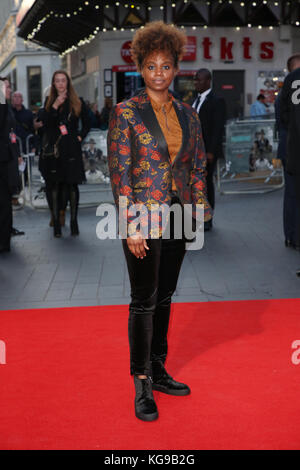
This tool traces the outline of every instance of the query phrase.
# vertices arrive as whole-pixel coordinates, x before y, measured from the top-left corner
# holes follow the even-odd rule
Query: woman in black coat
[[[43,123],[43,140],[40,161],[40,170],[46,182],[47,193],[51,195],[51,204],[54,226],[54,237],[61,237],[61,228],[59,216],[59,209],[66,206],[69,200],[71,217],[70,226],[72,235],[79,235],[77,218],[79,195],[78,185],[85,181],[85,177],[82,156],[81,143],[88,133],[90,128],[87,108],[83,100],[78,97],[66,72],[59,70],[53,74],[50,92],[40,116]]]
[[[15,130],[16,128],[16,121],[13,113],[7,101],[10,98],[11,90],[9,81],[5,78],[0,78],[0,83],[3,88],[3,102],[0,106],[0,253],[10,251],[10,242],[12,230],[12,202],[11,204],[12,195],[18,187],[19,183],[18,161],[19,153]]]

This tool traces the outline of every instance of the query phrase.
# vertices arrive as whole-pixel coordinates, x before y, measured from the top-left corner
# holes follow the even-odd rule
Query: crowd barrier
[[[79,205],[82,207],[92,207],[97,206],[102,202],[113,202],[113,197],[111,189],[107,157],[107,144],[106,146],[107,131],[92,128],[82,145],[84,169],[86,178],[86,182],[79,186],[80,192],[80,201]],[[25,149],[22,148],[22,141],[18,139],[21,155],[26,164],[25,170],[20,172],[22,181],[22,189],[18,199],[21,206],[26,205],[34,209],[43,209],[48,208],[45,190],[45,183],[38,169],[38,162],[39,156],[34,152],[29,151],[33,146],[34,135],[28,135],[26,142]]]
[[[227,122],[226,129],[226,145],[224,146],[225,162],[218,162],[216,176],[218,189],[221,194],[264,193],[282,188],[284,185],[284,176],[281,161],[277,159],[278,140],[276,137],[276,125],[274,119],[248,119],[241,120],[232,120]]]
[[[263,193],[282,188],[284,184],[283,168],[280,161],[276,158],[278,142],[276,136],[274,119],[246,119],[228,121],[226,127],[226,138],[224,147],[225,161],[218,161],[216,175],[217,190],[222,194]],[[107,131],[92,129],[83,143],[82,147],[84,167],[86,178],[86,182],[80,186],[80,206],[89,207],[97,206],[102,202],[113,202],[113,198],[110,183],[107,156]],[[19,197],[20,207],[26,205],[36,209],[48,208],[45,193],[45,183],[38,169],[38,155],[30,150],[33,146],[34,135],[28,135],[25,147],[23,150],[21,140],[18,138],[22,156],[26,163],[25,172],[21,172],[22,184],[22,190]]]

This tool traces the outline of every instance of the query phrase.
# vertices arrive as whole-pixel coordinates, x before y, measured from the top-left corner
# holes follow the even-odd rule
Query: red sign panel
[[[127,72],[136,71],[137,69],[135,65],[116,65],[112,66],[112,71],[115,72]]]
[[[187,38],[187,42],[185,50],[186,51],[182,59],[182,61],[196,61],[197,43],[196,41],[198,39],[194,36],[188,36]],[[127,41],[122,45],[121,50],[121,56],[125,63],[132,64],[134,63],[131,56],[131,41]]]
[[[197,71],[195,70],[179,70],[178,74],[176,75],[181,76],[192,76],[192,77],[196,75]]]
[[[133,64],[134,63],[131,56],[131,41],[127,41],[122,45],[121,50],[121,56],[124,61],[129,64]]]
[[[197,44],[196,39],[198,39],[194,36],[188,36],[187,39],[187,43],[185,49],[186,51],[182,59],[182,61],[195,61],[196,59]]]

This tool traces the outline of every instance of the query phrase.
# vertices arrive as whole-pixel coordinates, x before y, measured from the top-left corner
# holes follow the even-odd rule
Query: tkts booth
[[[284,79],[286,60],[290,54],[300,48],[299,20],[300,16],[300,2],[260,0],[230,1],[183,0],[174,2],[165,0],[142,1],[110,0],[24,0],[18,16],[19,33],[25,40],[37,42],[61,53],[63,58],[63,65],[71,74],[78,92],[87,99],[102,107],[106,96],[116,102],[129,96],[143,85],[141,77],[136,71],[130,56],[130,41],[135,30],[151,20],[161,19],[185,29],[188,37],[188,45],[186,54],[181,64],[181,71],[174,84],[175,91],[185,100],[189,100],[194,92],[193,75],[199,67],[206,67],[213,72],[213,80],[216,91],[226,99],[229,118],[249,114],[249,107],[260,91],[265,92],[271,105],[279,82]]]

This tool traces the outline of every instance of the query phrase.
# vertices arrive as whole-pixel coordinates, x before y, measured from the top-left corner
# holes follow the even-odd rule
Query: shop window
[[[41,66],[28,66],[27,69],[27,73],[28,95],[28,105],[30,109],[34,111],[41,107],[42,103],[42,89],[41,70]]]

